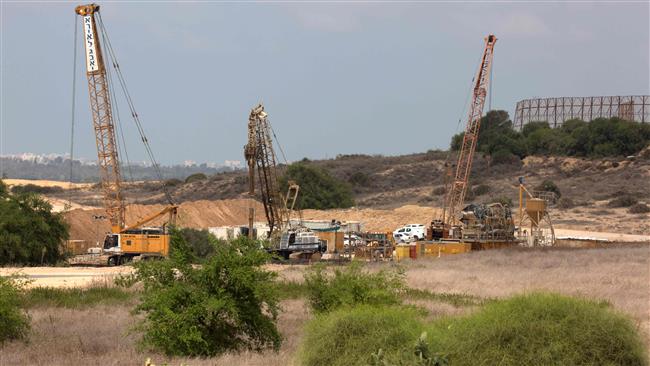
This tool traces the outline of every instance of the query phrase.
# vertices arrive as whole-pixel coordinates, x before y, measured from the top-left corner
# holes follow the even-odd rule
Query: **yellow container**
[[[395,247],[396,257],[396,258],[398,262],[404,259],[408,259],[409,257],[410,249],[410,245],[398,245]]]

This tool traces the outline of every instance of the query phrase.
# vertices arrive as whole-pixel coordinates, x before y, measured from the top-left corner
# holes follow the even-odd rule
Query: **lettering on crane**
[[[84,29],[85,38],[84,36],[86,53],[87,69],[88,72],[93,72],[98,70],[99,68],[97,56],[97,52],[94,29],[93,28],[93,20],[92,16],[84,16],[82,25]]]

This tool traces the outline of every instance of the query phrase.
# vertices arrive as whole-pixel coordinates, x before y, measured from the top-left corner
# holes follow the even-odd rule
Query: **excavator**
[[[248,164],[249,180],[249,194],[251,198],[255,197],[255,172],[257,172],[260,189],[260,197],[264,207],[269,229],[267,236],[271,243],[270,252],[281,256],[287,260],[292,253],[299,253],[311,256],[315,253],[323,253],[326,249],[326,244],[319,239],[311,230],[300,225],[291,226],[291,214],[294,209],[300,188],[296,182],[289,180],[286,195],[281,192],[278,177],[276,158],[271,136],[272,130],[263,105],[259,104],[251,110],[248,122],[248,141],[244,148],[244,154]],[[249,237],[253,238],[254,232],[253,222],[255,215],[254,208],[249,207]]]
[[[92,117],[96,141],[100,174],[100,182],[106,214],[111,226],[111,232],[107,234],[103,243],[101,259],[108,265],[120,265],[135,259],[161,258],[167,256],[169,252],[170,237],[168,231],[169,226],[175,224],[178,206],[174,204],[169,193],[162,185],[169,205],[162,210],[127,226],[125,220],[126,209],[122,187],[123,186],[111,100],[112,91],[105,63],[103,50],[100,44],[100,38],[107,39],[99,11],[100,7],[96,4],[76,6],[75,13],[82,17],[82,33],[85,46],[86,68]],[[159,169],[143,131],[129,94],[125,90],[125,94],[134,119],[153,164],[162,180]],[[108,55],[115,69],[121,85],[125,89],[124,81],[109,41],[107,41]],[[167,222],[161,226],[146,226],[165,216],[169,216]],[[98,29],[103,31],[99,34]]]

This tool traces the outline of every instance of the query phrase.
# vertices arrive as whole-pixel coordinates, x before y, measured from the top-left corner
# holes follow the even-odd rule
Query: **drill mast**
[[[282,197],[279,187],[276,158],[272,145],[271,128],[263,105],[260,104],[251,110],[248,123],[248,142],[244,149],[244,153],[248,164],[249,174],[249,194],[252,198],[255,194],[255,170],[257,172],[260,189],[260,194],[269,227],[269,238],[276,232],[281,232],[289,222],[289,211],[286,205],[291,197]],[[289,189],[296,189],[295,195],[291,195],[292,199],[291,207],[293,207],[298,190],[290,183]],[[253,211],[249,215],[249,235],[252,235],[252,227]]]
[[[453,225],[458,222],[457,212],[459,208],[463,203],[465,198],[474,155],[479,135],[480,126],[480,122],[483,111],[488,89],[490,78],[490,72],[492,64],[494,46],[497,39],[494,35],[489,35],[485,40],[485,45],[480,65],[474,80],[472,99],[462,145],[459,153],[455,175],[447,194],[445,207],[448,214],[448,224]]]
[[[82,16],[82,22],[86,55],[87,75],[90,99],[90,103],[95,133],[104,203],[113,234],[118,233],[125,227],[125,209],[124,200],[121,190],[121,175],[111,105],[109,89],[103,57],[98,35],[95,16],[99,11],[99,5],[94,4],[76,6],[75,12]]]

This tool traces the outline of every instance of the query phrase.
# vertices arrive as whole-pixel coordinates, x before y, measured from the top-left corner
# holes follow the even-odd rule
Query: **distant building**
[[[547,121],[551,127],[560,127],[565,120],[576,119],[587,121],[599,118],[608,118],[617,117],[627,120],[645,123],[650,123],[650,96],[646,95],[639,96],[611,96],[577,97],[540,98],[520,100],[517,104],[513,123],[515,128],[521,130],[526,123],[537,121]]]

